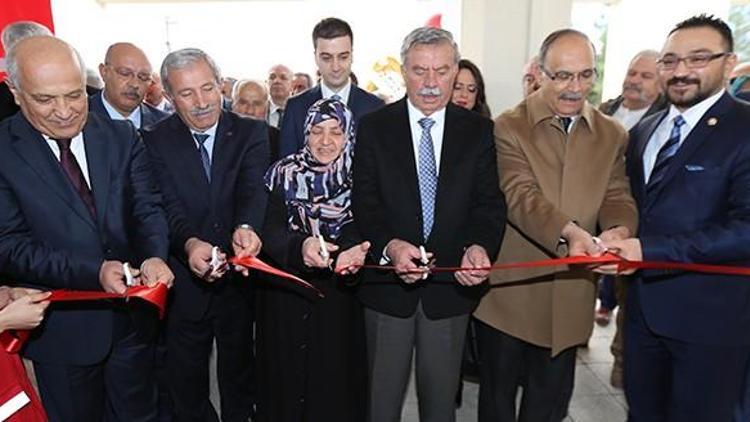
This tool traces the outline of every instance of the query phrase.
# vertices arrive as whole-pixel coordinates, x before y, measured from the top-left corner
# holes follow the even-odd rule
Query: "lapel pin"
[[[707,122],[708,126],[714,126],[718,123],[718,119],[715,117],[710,117]]]

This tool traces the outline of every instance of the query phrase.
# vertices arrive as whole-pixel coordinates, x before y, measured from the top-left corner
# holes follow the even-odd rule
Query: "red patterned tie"
[[[75,157],[70,148],[71,143],[71,139],[53,139],[58,145],[60,152],[60,162],[61,166],[67,175],[71,183],[83,201],[93,217],[96,219],[96,212],[92,193],[82,173],[82,171]]]

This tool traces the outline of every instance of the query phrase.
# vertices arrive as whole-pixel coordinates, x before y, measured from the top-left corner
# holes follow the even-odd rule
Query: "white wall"
[[[294,70],[315,74],[311,33],[314,26],[321,18],[336,16],[349,22],[354,32],[354,70],[362,82],[366,82],[372,72],[372,64],[389,54],[397,58],[402,40],[409,31],[424,24],[428,18],[437,13],[443,13],[443,27],[460,37],[461,0],[384,0],[376,1],[329,0],[201,1],[144,4],[140,3],[120,3],[103,6],[94,0],[51,0],[57,35],[78,47],[89,67],[96,67],[103,59],[107,46],[118,41],[129,41],[143,48],[156,70],[167,53],[165,20],[169,19],[171,48],[196,47],[203,49],[214,58],[227,76],[265,79],[269,67],[276,63],[284,63]]]

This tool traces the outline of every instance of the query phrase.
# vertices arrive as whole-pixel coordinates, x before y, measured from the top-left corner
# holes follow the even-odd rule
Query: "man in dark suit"
[[[485,267],[499,250],[505,223],[505,203],[499,188],[491,121],[450,103],[453,80],[458,68],[459,52],[450,32],[434,28],[418,28],[408,35],[401,50],[408,97],[363,117],[359,131],[354,161],[353,208],[356,223],[364,238],[372,242],[375,259],[395,266],[397,273],[369,272],[364,274],[358,295],[366,307],[365,313],[370,375],[370,399],[368,421],[399,421],[411,365],[412,352],[416,349],[416,376],[421,421],[455,421],[455,397],[468,318],[485,289],[482,285],[489,272],[477,270],[430,274],[427,264],[418,263],[422,255],[418,245],[422,245],[438,266]]]
[[[667,99],[662,93],[658,78],[657,63],[659,52],[652,50],[645,50],[636,54],[629,64],[624,82],[621,95],[603,103],[599,107],[600,111],[615,118],[628,130],[645,118],[668,107]],[[610,322],[612,311],[620,304],[616,324],[616,332],[611,347],[614,361],[610,377],[610,383],[617,388],[623,389],[623,323],[625,314],[624,307],[626,295],[627,279],[623,277],[603,276],[599,284],[598,296],[600,301],[600,305],[595,314],[595,321],[601,325],[606,325]]]
[[[250,282],[233,271],[227,273],[211,264],[213,246],[238,256],[256,255],[260,251],[261,242],[254,228],[262,225],[266,203],[262,177],[268,166],[268,145],[266,124],[221,110],[220,74],[217,67],[209,56],[199,49],[184,49],[169,53],[161,66],[161,77],[168,97],[175,107],[176,113],[145,131],[144,139],[163,193],[170,226],[171,240],[170,262],[177,280],[167,320],[167,375],[176,418],[180,421],[198,421],[217,420],[217,415],[209,400],[209,356],[215,338],[218,352],[218,381],[221,398],[221,420],[226,421],[247,421],[251,416],[253,405],[252,377],[253,359]]]
[[[670,32],[659,61],[661,83],[670,104],[669,108],[646,119],[631,132],[627,163],[632,190],[640,211],[639,237],[606,244],[629,260],[688,262],[750,266],[750,143],[747,138],[750,105],[735,100],[725,90],[726,79],[736,62],[731,31],[724,22],[711,16],[701,15],[682,21]],[[629,288],[625,329],[625,386],[630,421],[730,421],[734,405],[738,402],[750,351],[750,279],[746,277],[652,270],[637,272]]]
[[[18,282],[40,289],[64,288],[122,293],[126,291],[123,276],[123,263],[128,262],[140,270],[140,281],[150,287],[159,282],[171,284],[173,276],[165,262],[168,249],[168,227],[145,151],[136,131],[128,124],[110,121],[88,111],[85,90],[85,74],[79,54],[66,43],[50,36],[37,36],[20,41],[8,54],[9,81],[22,112],[0,124],[0,212],[0,273]],[[94,421],[105,420],[152,420],[157,416],[152,371],[154,347],[140,336],[128,307],[102,302],[94,304],[72,304],[51,307],[46,322],[33,335],[24,354],[34,361],[41,396],[51,421]]]
[[[115,120],[130,120],[138,130],[150,126],[170,115],[143,101],[151,82],[152,67],[142,50],[130,43],[115,43],[109,47],[106,53],[104,63],[99,65],[99,71],[104,83],[104,87],[102,91],[89,97],[89,107],[92,112],[96,112]]]
[[[352,84],[350,79],[353,56],[353,34],[351,28],[345,21],[332,17],[321,20],[315,27],[312,34],[316,66],[321,75],[321,80],[319,84],[288,100],[282,124],[280,130],[280,157],[284,157],[300,150],[304,144],[304,121],[309,107],[315,102],[323,98],[331,98],[335,97],[346,103],[351,110],[357,122],[365,114],[383,106],[383,101],[377,97]]]

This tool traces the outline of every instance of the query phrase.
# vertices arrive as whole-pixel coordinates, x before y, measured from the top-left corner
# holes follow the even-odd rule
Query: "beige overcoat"
[[[567,136],[542,95],[538,91],[512,109],[501,114],[495,121],[495,136],[500,186],[505,195],[508,208],[508,224],[497,263],[529,261],[566,256],[567,248],[559,242],[562,228],[570,220],[593,234],[618,225],[626,226],[635,234],[637,226],[637,212],[625,171],[626,131],[614,120],[595,109],[587,103]],[[491,288],[481,301],[474,315],[488,325],[527,342],[552,349],[553,356],[570,347],[587,342],[592,330],[596,287],[594,274],[587,270],[556,267],[493,272],[490,278]]]

